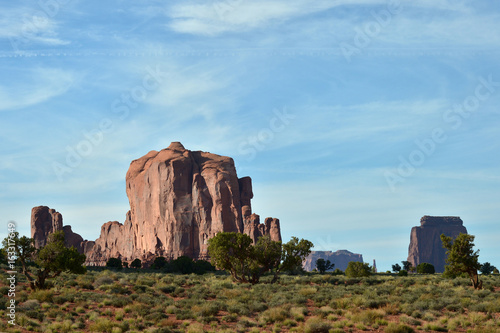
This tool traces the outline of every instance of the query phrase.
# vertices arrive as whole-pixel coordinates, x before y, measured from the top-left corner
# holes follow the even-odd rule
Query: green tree
[[[392,265],[392,271],[397,273],[398,272],[402,270],[400,269],[402,269],[400,265],[396,263],[397,264]]]
[[[352,261],[350,262],[349,262],[345,272],[345,275],[349,277],[363,277],[370,276],[371,274],[371,269],[368,263],[365,263]]]
[[[212,272],[215,271],[215,267],[209,262],[205,260],[198,260],[194,262],[194,273],[199,274],[204,274],[208,272]]]
[[[398,276],[408,276],[408,272],[405,270],[401,270],[398,272]]]
[[[407,261],[402,261],[403,269],[404,270],[408,271],[412,271],[412,269],[413,267],[411,262]]]
[[[251,276],[251,260],[253,253],[252,239],[246,234],[231,232],[221,232],[208,241],[208,250],[212,263],[219,269],[228,271],[235,281],[248,283]]]
[[[25,274],[28,269],[28,265],[34,264],[34,260],[36,252],[33,239],[25,236],[19,237],[19,232],[14,232],[9,234],[2,242],[3,247],[7,253],[8,257],[14,258],[17,263],[21,266],[22,273]]]
[[[490,275],[495,269],[495,267],[488,262],[486,262],[480,266],[480,272],[484,275]]]
[[[36,280],[31,283],[35,285],[33,289],[46,289],[46,279],[57,277],[63,272],[69,272],[77,274],[83,274],[87,271],[83,265],[86,259],[85,255],[78,252],[75,247],[68,248],[65,244],[65,237],[63,231],[57,231],[48,236],[47,244],[41,248],[36,256],[35,263],[37,267]]]
[[[6,264],[8,263],[7,258],[7,251],[3,248],[1,248],[0,251],[0,264]]]
[[[311,252],[312,247],[314,246],[312,242],[304,239],[300,239],[300,240],[296,237],[292,237],[290,241],[282,245],[281,254],[281,259],[277,267],[274,272],[274,277],[271,283],[277,282],[280,273],[284,272],[288,272],[293,273],[300,271],[301,272],[303,271],[302,264],[305,259]]]
[[[142,267],[142,263],[140,259],[137,258],[131,262],[130,266],[131,268],[140,269]]]
[[[8,238],[4,239],[3,244],[6,248],[8,253],[14,256],[21,266],[22,273],[24,274],[29,282],[32,289],[44,289],[47,287],[46,283],[47,279],[53,278],[58,276],[63,272],[69,272],[77,274],[82,274],[86,272],[86,268],[83,265],[86,259],[85,255],[79,253],[74,247],[68,248],[64,242],[64,231],[60,231],[49,234],[46,245],[37,251],[33,244],[33,239],[25,236],[19,237],[17,232],[13,233],[10,243]]]
[[[171,261],[170,264],[172,268],[173,272],[178,272],[182,274],[190,274],[194,272],[195,270],[195,262],[189,257],[185,256],[181,256]]]
[[[435,268],[432,264],[428,263],[421,263],[416,267],[417,273],[424,274],[434,274],[435,272]]]
[[[474,289],[482,289],[482,283],[479,279],[477,271],[482,267],[478,260],[479,254],[479,250],[473,251],[474,243],[473,243],[475,236],[467,234],[460,233],[454,241],[451,237],[446,236],[442,233],[441,238],[442,242],[448,256],[446,262],[449,264],[445,266],[445,274],[455,274],[466,273],[471,280]]]
[[[271,240],[270,236],[261,236],[257,241],[253,249],[253,257],[251,261],[251,276],[252,274],[251,282],[255,283],[259,282],[260,276],[267,272],[275,270],[275,279],[280,271],[280,267],[283,248],[281,242],[276,242]],[[273,283],[275,280],[273,277]]]
[[[165,257],[159,256],[161,257],[156,257],[151,267],[151,268],[156,269],[161,269],[168,265],[168,263]]]
[[[310,252],[313,244],[306,240],[294,237],[287,243],[283,245],[279,242],[272,241],[269,236],[260,237],[254,246],[251,239],[248,235],[239,233],[225,233],[223,232],[210,239],[208,248],[212,263],[219,269],[227,270],[236,281],[250,283],[254,284],[259,282],[261,276],[268,271],[274,273],[271,283],[276,282],[280,273],[286,271],[291,271],[301,269],[302,262]]]
[[[321,273],[319,274],[324,274],[325,272],[334,268],[335,264],[330,261],[331,260],[326,260],[322,258],[320,258],[315,261],[316,266],[317,270]]]
[[[121,270],[123,266],[122,261],[120,258],[109,258],[106,264],[106,267]]]

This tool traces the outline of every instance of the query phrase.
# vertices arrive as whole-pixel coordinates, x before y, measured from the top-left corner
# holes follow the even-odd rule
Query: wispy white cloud
[[[29,70],[29,74],[24,82],[15,82],[9,85],[6,84],[0,85],[0,111],[13,110],[42,103],[54,97],[65,93],[71,86],[75,82],[76,76],[73,71],[67,71],[55,68],[36,68],[32,70]]]
[[[349,3],[362,3],[365,1],[317,1],[313,3],[305,0],[285,1],[250,1],[243,0],[239,1],[216,1],[209,4],[178,4],[171,7],[166,13],[173,21],[168,25],[176,32],[205,35],[215,35],[226,32],[243,32],[258,28],[262,28],[270,24],[282,23],[293,18],[318,12]],[[370,2],[373,3],[382,3],[382,1]]]
[[[60,38],[58,32],[61,26],[52,18],[50,18],[39,10],[37,11],[30,8],[15,8],[2,10],[0,14],[0,38],[7,38],[11,41],[12,47],[16,50],[35,44],[41,44],[49,46],[55,46],[66,45],[71,42]]]

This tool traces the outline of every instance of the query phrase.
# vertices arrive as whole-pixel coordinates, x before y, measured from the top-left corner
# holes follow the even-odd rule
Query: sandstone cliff
[[[304,270],[311,271],[316,268],[316,260],[321,258],[327,260],[335,264],[334,269],[339,269],[343,271],[347,268],[348,263],[352,261],[359,262],[363,262],[363,258],[361,254],[356,254],[346,250],[339,250],[335,252],[329,251],[312,251],[308,257],[304,260],[303,265]]]
[[[410,242],[407,260],[415,267],[419,264],[425,262],[434,265],[436,272],[443,272],[446,258],[446,250],[442,247],[442,243],[440,237],[441,234],[455,238],[461,233],[467,233],[467,229],[463,225],[463,221],[458,217],[446,216],[442,217],[425,215],[420,219],[421,226],[413,227],[411,231]]]
[[[184,255],[197,259],[208,259],[208,240],[220,232],[244,232],[250,235],[254,241],[263,235],[269,235],[274,240],[281,240],[279,219],[267,218],[264,224],[260,224],[258,215],[252,214],[251,201],[253,197],[251,177],[238,178],[232,158],[204,152],[187,150],[179,142],[173,142],[168,148],[160,151],[152,151],[137,160],[132,161],[126,176],[126,191],[131,205],[125,223],[109,222],[102,226],[100,236],[94,244],[86,243],[87,265],[103,265],[111,257],[119,257],[126,261],[130,261],[136,258],[147,261],[156,256],[175,258]]]
[[[46,206],[39,206],[32,209],[31,218],[31,238],[33,238],[35,247],[38,248],[45,246],[47,238],[49,234],[58,231],[63,230],[65,237],[65,242],[68,247],[74,246],[80,253],[84,252],[83,245],[84,247],[85,242],[79,234],[74,233],[69,225],[63,227],[63,218],[61,214],[54,209],[51,209]]]

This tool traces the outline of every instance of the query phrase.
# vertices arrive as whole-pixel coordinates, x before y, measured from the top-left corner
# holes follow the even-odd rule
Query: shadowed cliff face
[[[418,264],[426,262],[434,265],[436,272],[444,272],[446,256],[446,251],[443,247],[440,237],[441,234],[455,238],[461,233],[467,233],[467,229],[463,225],[463,221],[458,217],[447,216],[441,217],[425,215],[421,219],[421,226],[413,227],[411,231],[408,259],[415,268]]]
[[[117,222],[107,222],[101,229],[101,234],[93,246],[87,246],[86,254],[88,265],[102,265],[111,257],[120,257],[128,261],[137,258],[146,260],[155,256],[174,258],[185,255],[197,259],[208,259],[208,240],[220,232],[247,232],[255,242],[258,237],[269,234],[273,240],[281,240],[279,220],[267,218],[265,224],[258,223],[258,215],[251,213],[252,186],[250,177],[238,178],[232,158],[204,152],[187,150],[179,142],[173,142],[168,148],[160,151],[153,151],[132,162],[126,176],[126,189],[130,204],[130,210],[123,225]],[[257,222],[248,218],[257,215]]]

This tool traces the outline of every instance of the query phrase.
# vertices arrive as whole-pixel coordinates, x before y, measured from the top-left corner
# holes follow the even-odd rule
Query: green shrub
[[[433,265],[429,263],[419,263],[421,264],[417,265],[417,273],[422,274],[433,274],[435,273],[435,269]]]
[[[304,332],[307,333],[328,333],[331,328],[332,328],[331,324],[317,317],[313,317],[309,319],[305,322],[304,328]]]
[[[345,275],[348,277],[364,277],[369,276],[371,275],[371,271],[370,267],[367,263],[357,262],[352,261],[348,263],[348,267],[346,268]]]
[[[54,295],[52,290],[38,290],[33,292],[32,292],[30,296],[28,297],[31,299],[35,299],[42,303],[43,302],[53,302]]]
[[[405,270],[401,270],[398,272],[398,276],[408,276],[408,272]]]
[[[106,266],[106,267],[116,269],[121,270],[123,266],[122,261],[120,258],[111,258],[107,261]]]
[[[384,332],[387,333],[414,333],[415,331],[413,328],[403,324],[389,323]]]
[[[114,283],[114,281],[111,277],[107,276],[102,276],[98,278],[97,278],[94,283],[94,286],[97,288],[103,285],[110,285]]]

